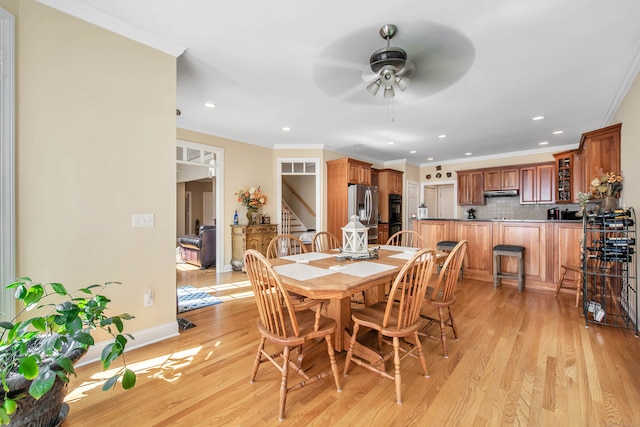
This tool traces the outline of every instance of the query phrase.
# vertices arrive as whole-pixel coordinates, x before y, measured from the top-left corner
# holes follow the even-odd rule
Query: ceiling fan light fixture
[[[386,98],[392,98],[395,96],[395,92],[394,91],[393,86],[386,86],[385,88],[383,97]]]
[[[375,96],[377,94],[382,82],[380,78],[379,78],[369,83],[371,84],[367,85],[367,89],[371,95]]]
[[[404,91],[408,86],[410,81],[411,80],[405,77],[397,76],[396,75],[395,80],[396,84],[401,91]]]

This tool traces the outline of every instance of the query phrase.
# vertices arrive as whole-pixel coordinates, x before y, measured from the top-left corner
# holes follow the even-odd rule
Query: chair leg
[[[423,370],[423,375],[425,378],[429,378],[429,374],[427,368],[426,362],[420,340],[418,332],[415,332],[414,337],[416,348],[417,346],[418,357],[420,361],[421,366]]]
[[[261,339],[253,366],[252,373],[250,379],[250,383],[254,383],[257,373],[260,363],[261,365],[262,353],[266,340],[267,339],[263,336]]]
[[[290,350],[288,346],[285,345],[283,353],[283,361],[281,381],[280,392],[279,420],[281,421],[285,419],[285,410],[286,402],[288,387],[287,383],[289,364],[289,360]]]
[[[402,405],[401,391],[402,381],[401,383],[400,360],[400,352],[399,348],[400,346],[398,337],[393,337],[394,358],[395,378],[396,397],[398,405]]]
[[[458,339],[456,325],[450,307],[448,307],[449,315],[450,325],[452,329],[454,336],[455,339]]]
[[[563,270],[562,273],[560,280],[556,288],[555,296],[557,297],[559,293],[559,291],[561,287],[567,271],[567,269],[563,267],[562,270]]]
[[[334,378],[338,392],[342,392],[340,381],[338,368],[335,357],[335,353],[333,348],[331,335],[327,335],[325,338],[327,345],[331,368],[333,372]]]
[[[359,327],[359,323],[354,323],[353,328],[351,339],[346,357],[343,374],[345,377],[349,375],[348,374],[355,345],[357,334]]]
[[[438,313],[440,321],[441,336],[441,340],[443,349],[443,356],[444,358],[448,358],[446,335],[444,314],[442,308],[443,307],[438,307]]]

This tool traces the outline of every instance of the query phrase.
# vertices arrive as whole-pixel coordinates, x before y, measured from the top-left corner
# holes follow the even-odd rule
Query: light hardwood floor
[[[394,383],[357,366],[342,381],[343,391],[338,393],[331,378],[289,394],[285,421],[278,423],[279,373],[271,365],[263,364],[254,385],[248,381],[259,338],[256,326],[257,312],[245,274],[228,273],[217,276],[212,271],[177,272],[178,284],[214,289],[214,294],[225,298],[225,303],[183,314],[197,326],[182,332],[179,337],[127,353],[127,360],[138,370],[138,383],[133,390],[100,391],[104,376],[98,364],[81,367],[69,387],[70,413],[64,426],[173,426],[350,425],[490,426],[503,425],[547,426],[630,426],[640,424],[640,339],[627,330],[597,325],[585,326],[584,318],[574,306],[574,293],[569,291],[556,298],[553,292],[528,290],[518,295],[515,286],[505,285],[494,291],[491,283],[463,280],[458,289],[455,310],[460,339],[449,343],[449,359],[442,358],[440,341],[426,340],[424,345],[430,378],[422,378],[417,360],[405,358],[402,370],[404,405],[395,404]],[[339,369],[343,368],[344,356],[342,352],[338,357]]]

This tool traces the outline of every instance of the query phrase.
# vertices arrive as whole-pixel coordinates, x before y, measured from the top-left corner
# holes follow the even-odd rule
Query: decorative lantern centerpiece
[[[428,217],[428,208],[422,203],[418,208],[418,212],[417,219],[427,219]]]
[[[343,241],[342,252],[348,256],[354,258],[365,257],[369,257],[368,244],[368,228],[361,223],[357,214],[350,217],[350,222],[343,227],[342,228]]]

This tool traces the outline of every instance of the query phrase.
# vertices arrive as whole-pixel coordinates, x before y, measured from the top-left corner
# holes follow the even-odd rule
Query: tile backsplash
[[[497,218],[514,219],[547,220],[547,210],[553,208],[558,208],[562,211],[566,210],[573,211],[579,210],[579,204],[543,204],[539,205],[533,204],[520,204],[519,197],[496,197],[492,198],[486,198],[486,205],[474,206],[477,219],[493,219]],[[468,210],[470,206],[460,207],[459,214],[459,218],[466,219]]]

